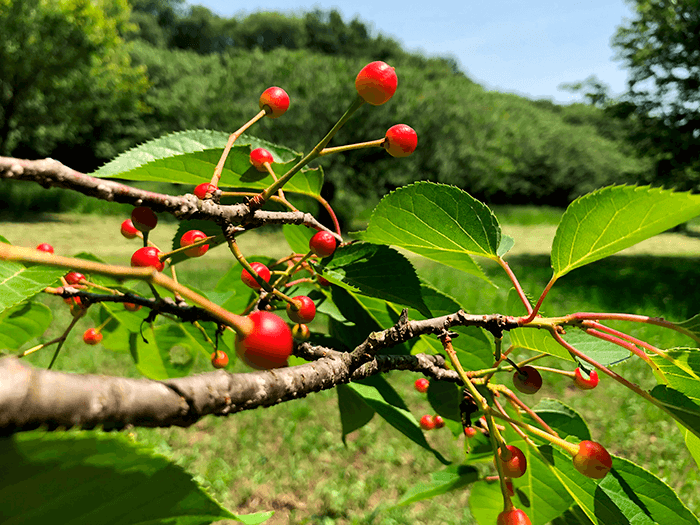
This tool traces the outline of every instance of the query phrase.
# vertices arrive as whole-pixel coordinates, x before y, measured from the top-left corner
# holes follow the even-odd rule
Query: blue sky
[[[575,82],[594,74],[611,87],[613,94],[624,92],[627,75],[620,62],[614,61],[610,40],[616,29],[632,12],[624,0],[480,0],[406,2],[395,0],[336,0],[329,2],[306,2],[298,0],[251,0],[245,3],[222,0],[190,0],[191,4],[204,5],[220,15],[233,16],[258,11],[277,11],[297,13],[317,8],[324,10],[338,8],[347,22],[357,16],[375,31],[395,38],[407,49],[430,55],[449,55],[457,59],[463,71],[488,89],[515,93],[534,98],[545,98],[564,103],[580,100],[580,96],[559,89],[560,84]]]

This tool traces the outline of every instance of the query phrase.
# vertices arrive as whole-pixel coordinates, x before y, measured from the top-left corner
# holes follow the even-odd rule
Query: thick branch
[[[455,373],[441,368],[445,360],[440,356],[380,356],[351,373],[349,355],[331,351],[331,355],[308,364],[269,371],[238,374],[231,374],[222,370],[164,381],[77,374],[32,368],[13,357],[0,358],[0,433],[6,434],[34,429],[43,426],[51,430],[70,427],[118,429],[134,426],[151,427],[190,426],[206,415],[226,415],[241,411],[277,404],[389,370],[415,370],[447,380],[457,380]]]

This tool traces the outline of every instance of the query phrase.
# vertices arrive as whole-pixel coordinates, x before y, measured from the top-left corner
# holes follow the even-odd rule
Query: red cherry
[[[274,159],[271,153],[267,150],[263,148],[257,148],[252,150],[250,154],[250,160],[251,164],[255,167],[255,169],[261,172],[267,172],[267,167],[266,169],[265,163],[273,163]]]
[[[419,424],[422,429],[427,431],[432,429],[435,428],[435,422],[432,416],[428,414],[427,414],[423,416],[422,416],[419,422]]]
[[[513,382],[515,387],[520,391],[527,394],[534,394],[542,387],[543,381],[541,375],[538,370],[530,366],[524,366],[517,370],[516,370],[513,376]]]
[[[238,355],[245,363],[254,368],[261,369],[270,369],[285,366],[287,360],[291,354],[293,346],[292,334],[290,329],[283,319],[273,313],[265,311],[256,311],[246,317],[253,322],[253,330],[247,335],[243,336],[239,334],[236,338],[235,346]]]
[[[327,257],[333,254],[336,248],[336,239],[329,231],[319,231],[310,239],[309,244],[310,251],[322,258]]]
[[[324,287],[328,287],[331,286],[331,283],[326,279],[320,276],[317,276],[317,283],[322,286]]]
[[[134,252],[131,258],[131,267],[152,267],[162,272],[164,268],[164,263],[160,261],[159,257],[161,253],[157,248],[148,246],[150,247],[143,247]]]
[[[258,275],[261,279],[267,283],[269,282],[271,275],[270,270],[263,264],[259,262],[253,262],[250,266]],[[247,270],[243,269],[241,273],[241,280],[249,287],[255,290],[260,290],[261,286],[255,279]]]
[[[271,112],[267,112],[267,116],[271,118],[277,118],[286,112],[290,104],[290,100],[288,95],[283,88],[273,86],[273,87],[268,88],[260,95],[259,104],[260,109],[265,109],[266,106],[270,108]]]
[[[134,312],[139,310],[143,307],[142,306],[137,304],[126,302],[124,303],[123,304],[124,308],[128,311]]]
[[[229,362],[229,357],[224,351],[218,350],[211,354],[211,362],[213,367],[218,369],[223,368],[227,366]]]
[[[64,277],[67,283],[72,285],[77,284],[78,284],[83,280],[85,280],[85,276],[83,274],[76,272],[70,272]]]
[[[465,436],[468,438],[472,438],[476,436],[477,432],[477,430],[473,427],[465,427],[464,430]]]
[[[417,146],[417,134],[410,126],[403,124],[397,124],[388,129],[385,135],[385,140],[383,144],[388,153],[394,157],[406,157],[413,153]]]
[[[429,382],[430,381],[425,378],[420,378],[415,381],[414,386],[414,387],[418,392],[422,393],[426,393],[429,387]]]
[[[72,307],[74,306],[78,307],[82,307],[82,305],[80,297],[76,296],[72,297],[62,299],[67,304]]]
[[[92,345],[96,345],[103,339],[103,335],[95,328],[89,328],[84,332],[83,337],[83,341],[87,344]]]
[[[507,494],[512,497],[514,494],[514,488],[512,480],[508,479],[505,479],[505,483],[506,489]]]
[[[288,302],[286,308],[289,319],[295,323],[309,323],[314,319],[316,312],[316,308],[313,300],[306,296],[299,295],[292,298],[294,301],[298,301],[302,303],[300,308],[297,311],[293,310],[292,305]]]
[[[435,415],[433,418],[434,424],[436,429],[444,428],[445,424],[444,419],[439,415]]]
[[[601,479],[605,477],[612,467],[612,459],[610,455],[604,447],[596,442],[585,440],[580,443],[578,452],[573,458],[573,464],[577,470],[586,476],[595,479]]]
[[[131,219],[126,219],[128,220],[123,221],[121,225],[121,233],[125,238],[130,239],[137,237],[138,231],[135,227]]]
[[[196,186],[193,192],[199,199],[204,200],[207,194],[212,194],[218,189],[215,185],[208,183],[203,183]]]
[[[206,238],[208,236],[200,230],[190,230],[183,234],[180,240],[180,246],[183,247],[188,246]],[[205,254],[209,248],[209,244],[203,244],[184,251],[185,254],[190,257],[199,257]]]
[[[505,476],[512,478],[518,478],[525,474],[527,466],[527,461],[523,452],[517,446],[508,445],[506,454],[507,460],[505,460],[500,456],[500,447],[498,457],[501,462]]]
[[[577,387],[583,390],[587,390],[595,388],[599,382],[599,378],[596,370],[592,370],[589,375],[588,379],[585,378],[580,368],[576,368],[575,373],[574,382]]]
[[[52,254],[54,253],[54,249],[53,246],[47,243],[40,243],[36,248],[36,250]]]
[[[304,341],[308,340],[310,336],[310,330],[306,324],[295,324],[292,328],[292,335],[295,340]]]
[[[154,212],[150,208],[143,206],[133,208],[131,215],[132,222],[135,228],[140,231],[145,233],[150,231],[156,227],[158,220]]]
[[[509,510],[500,513],[497,519],[497,525],[531,525],[531,522],[528,517],[524,511],[520,509],[513,508]]]
[[[367,103],[374,105],[381,105],[388,101],[393,95],[397,88],[397,76],[393,67],[381,61],[369,62],[358,74],[355,81],[355,86],[358,93]]]

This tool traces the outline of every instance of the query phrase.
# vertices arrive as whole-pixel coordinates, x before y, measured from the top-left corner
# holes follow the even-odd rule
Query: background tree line
[[[609,183],[659,182],[694,189],[698,165],[693,152],[697,142],[693,116],[675,122],[638,96],[612,101],[603,86],[590,81],[573,87],[586,93],[591,103],[566,106],[488,91],[468,78],[450,57],[426,57],[405,51],[394,39],[375,34],[359,19],[347,21],[336,11],[314,11],[298,15],[263,12],[225,19],[200,6],[188,6],[181,0],[131,0],[88,2],[77,0],[0,0],[0,154],[30,157],[52,156],[79,170],[90,171],[130,146],[169,132],[197,128],[233,130],[256,111],[258,94],[271,85],[281,85],[292,96],[292,107],[282,119],[257,125],[253,134],[302,150],[310,148],[309,128],[324,134],[355,94],[351,75],[368,61],[381,59],[397,67],[401,86],[396,101],[371,112],[360,112],[335,140],[338,144],[380,138],[390,125],[406,122],[417,130],[420,145],[413,156],[395,164],[381,150],[357,151],[324,159],[329,195],[341,208],[368,207],[389,190],[415,180],[432,180],[456,185],[491,203],[530,203],[563,206],[582,193]],[[634,54],[644,29],[633,25],[620,29],[616,42],[623,58],[634,71]],[[1,197],[8,208],[17,198],[16,191],[3,184]],[[688,5],[685,14],[661,9],[667,19],[699,16]],[[640,17],[661,3],[637,1]],[[684,59],[700,62],[691,48]]]

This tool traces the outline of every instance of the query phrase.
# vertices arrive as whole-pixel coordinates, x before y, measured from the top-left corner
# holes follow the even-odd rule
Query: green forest
[[[323,136],[353,95],[353,75],[369,60],[384,60],[396,68],[401,88],[392,103],[359,115],[336,139],[338,144],[378,139],[395,123],[407,123],[419,133],[418,149],[409,159],[396,164],[382,151],[358,150],[322,160],[326,176],[326,197],[341,209],[367,209],[389,190],[419,179],[453,184],[490,203],[566,205],[578,196],[609,183],[649,183],[691,189],[697,176],[696,159],[683,160],[673,151],[674,133],[662,118],[654,118],[632,99],[612,100],[600,93],[587,93],[590,103],[562,105],[487,90],[467,77],[450,57],[426,57],[405,51],[394,39],[375,33],[361,19],[345,20],[336,10],[290,15],[263,11],[238,18],[223,18],[200,6],[190,6],[181,0],[122,0],[109,2],[1,0],[0,11],[0,154],[28,158],[53,157],[80,171],[91,172],[122,151],[163,134],[188,129],[234,130],[254,114],[260,93],[271,84],[281,86],[291,95],[292,105],[284,118],[256,126],[255,135],[302,151],[310,149],[309,129]],[[6,209],[17,205],[54,212],[75,205],[75,198],[40,200],[39,190],[1,184],[0,202]]]

